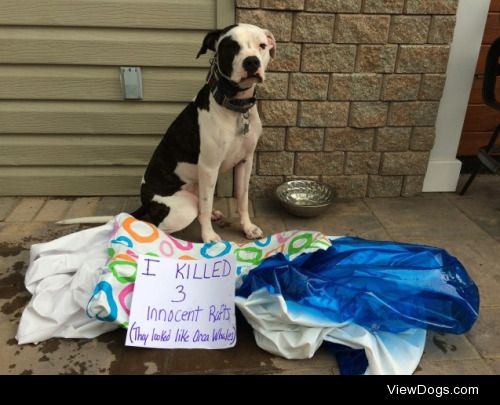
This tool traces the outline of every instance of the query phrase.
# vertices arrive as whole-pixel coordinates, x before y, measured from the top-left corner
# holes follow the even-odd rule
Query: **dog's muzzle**
[[[255,90],[252,97],[244,99],[234,99],[237,93],[248,90],[240,87],[239,84],[233,81],[222,73],[220,70],[218,62],[218,56],[217,53],[211,61],[211,65],[207,76],[206,81],[214,98],[218,104],[235,112],[245,113],[256,104]]]

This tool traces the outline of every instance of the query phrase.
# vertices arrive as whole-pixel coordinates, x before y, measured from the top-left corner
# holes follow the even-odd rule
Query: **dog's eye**
[[[261,49],[264,49],[262,50],[266,49],[267,45],[268,44],[262,43],[259,45]]]

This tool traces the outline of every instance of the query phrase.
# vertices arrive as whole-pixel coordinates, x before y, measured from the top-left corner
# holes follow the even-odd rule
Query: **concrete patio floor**
[[[95,339],[52,339],[37,345],[18,346],[14,337],[22,310],[30,298],[23,281],[29,257],[29,249],[32,244],[47,241],[84,228],[78,225],[55,226],[54,221],[64,218],[93,215],[110,215],[135,209],[139,200],[133,197],[71,198],[0,198],[0,374],[199,374],[203,373],[246,374],[340,374],[334,358],[326,349],[322,349],[310,360],[285,360],[263,351],[256,346],[251,329],[241,317],[238,321],[238,342],[235,348],[227,350],[158,350],[124,347],[125,331],[118,330]],[[469,333],[458,336],[429,332],[424,355],[415,374],[500,374],[500,243],[500,177],[485,175],[477,178],[464,198],[452,193],[422,195],[418,197],[346,200],[336,202],[326,215],[308,220],[289,216],[272,200],[255,200],[252,206],[252,214],[266,234],[293,229],[314,229],[333,235],[354,235],[371,239],[418,243],[443,247],[463,263],[479,287],[481,295],[481,311],[479,320]],[[219,199],[216,205],[228,218],[227,224],[215,230],[226,240],[243,240],[235,214],[235,200]],[[199,240],[199,228],[196,223],[175,236],[189,240]]]

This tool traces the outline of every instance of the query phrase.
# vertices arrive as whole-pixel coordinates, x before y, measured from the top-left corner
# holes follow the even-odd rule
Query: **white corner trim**
[[[456,159],[452,160],[445,160],[441,161],[437,160],[431,160],[429,163],[426,176],[424,180],[423,188],[422,192],[452,192],[456,191],[462,164],[459,160]]]
[[[457,11],[457,20],[447,68],[447,78],[436,121],[436,136],[434,146],[431,152],[423,189],[424,192],[455,191],[461,164],[456,158],[458,148],[461,136],[471,90],[489,8],[490,0],[460,0]]]

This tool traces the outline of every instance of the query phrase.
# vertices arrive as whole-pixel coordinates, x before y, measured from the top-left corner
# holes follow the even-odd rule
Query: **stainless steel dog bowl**
[[[324,212],[333,201],[333,191],[328,185],[310,180],[292,180],[284,183],[277,187],[276,192],[276,196],[286,210],[291,214],[302,217],[311,217],[316,216]]]

